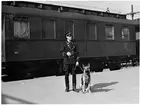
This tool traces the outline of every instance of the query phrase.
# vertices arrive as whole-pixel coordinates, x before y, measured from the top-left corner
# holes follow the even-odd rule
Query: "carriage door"
[[[1,39],[2,43],[2,62],[5,62],[6,61],[5,54],[5,17],[3,13],[2,18],[2,41]]]
[[[74,37],[74,23],[71,21],[65,21],[65,33],[69,31],[72,33],[73,39]]]

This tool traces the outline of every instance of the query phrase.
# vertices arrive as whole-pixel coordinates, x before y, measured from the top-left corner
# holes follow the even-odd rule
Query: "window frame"
[[[13,36],[14,38],[23,39],[30,39],[31,37],[30,22],[27,20],[21,20],[23,19],[19,20],[14,19],[13,22]],[[23,22],[27,23],[29,32],[29,35],[24,37],[19,36],[15,34],[15,22]],[[18,18],[17,16],[16,18]]]
[[[45,39],[52,40],[57,38],[56,33],[56,20],[55,19],[45,18],[46,19],[42,19],[42,37],[40,38]],[[54,33],[53,38],[48,38],[43,36],[45,36],[44,23],[45,20],[49,21],[53,21],[53,27]]]
[[[74,30],[75,22],[72,20],[66,20],[65,18],[64,23],[64,34],[67,32],[66,27],[66,21],[69,22],[73,23],[72,24],[72,37],[73,35],[72,39],[75,39]],[[70,30],[69,29],[69,31],[70,31]],[[65,35],[65,37],[66,37],[66,36]]]
[[[105,40],[111,41],[115,40],[115,25],[113,24],[105,24],[104,31],[105,36]],[[106,32],[106,26],[112,26],[113,30],[112,28],[113,32],[112,39],[107,39]]]
[[[123,26],[121,29],[121,39],[127,41],[131,40],[130,39],[130,28],[126,26]],[[128,29],[129,35],[128,33],[128,37],[129,38],[125,39],[125,34],[124,36],[123,34],[123,29]],[[124,37],[123,39],[123,35]]]
[[[86,23],[87,35],[87,40],[93,41],[98,40],[98,36],[97,31],[98,33],[97,28],[97,26],[95,22],[88,22]],[[94,33],[95,31],[94,35],[94,39],[90,39],[89,36],[89,30],[88,32],[89,28],[88,30],[88,25],[94,25]]]
[[[140,32],[135,32],[136,36],[136,40],[139,40],[140,38]]]

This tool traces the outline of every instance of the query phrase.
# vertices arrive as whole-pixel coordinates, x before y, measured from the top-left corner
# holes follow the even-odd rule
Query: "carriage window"
[[[56,35],[56,39],[65,39],[64,34],[64,21],[60,19],[61,20],[56,21],[56,33],[57,31]]]
[[[69,31],[70,31],[74,39],[74,23],[71,21],[65,21],[65,33]]]
[[[88,32],[88,39],[91,40],[97,40],[97,28],[95,24],[89,23],[91,24],[87,24]]]
[[[15,19],[14,24],[14,36],[20,38],[30,38],[30,26],[29,22],[25,21],[16,21]]]
[[[43,20],[43,38],[48,39],[55,39],[56,37],[56,28],[55,21],[53,20]]]
[[[112,25],[106,25],[105,28],[105,38],[108,40],[114,40],[114,26]]]
[[[129,33],[130,35],[129,30],[128,28],[123,28],[121,34],[122,32],[122,39],[125,40],[129,40]]]
[[[139,37],[140,33],[138,32],[136,32],[136,40],[139,40],[140,39],[140,35]]]

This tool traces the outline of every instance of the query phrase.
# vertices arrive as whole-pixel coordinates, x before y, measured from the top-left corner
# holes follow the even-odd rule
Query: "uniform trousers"
[[[73,74],[72,75],[72,79],[73,89],[76,88],[76,77],[75,68],[75,64],[66,64],[64,65],[65,77],[65,82],[66,88],[69,88],[69,73]]]

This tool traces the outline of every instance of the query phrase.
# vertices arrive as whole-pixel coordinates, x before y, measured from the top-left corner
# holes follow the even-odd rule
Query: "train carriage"
[[[28,2],[20,1],[3,1],[2,4],[2,59],[7,71],[8,75],[12,76],[23,75],[29,75],[31,74],[43,76],[44,75],[56,75],[63,72],[62,58],[60,54],[60,48],[61,44],[65,39],[64,33],[67,31],[72,31],[73,37],[77,44],[80,58],[80,62],[90,62],[93,71],[102,71],[106,67],[111,69],[121,68],[121,63],[128,59],[133,59],[136,54],[135,27],[136,23],[132,20],[127,20],[125,15],[120,14],[110,13],[99,11],[95,11],[79,8],[68,7],[43,3]]]

